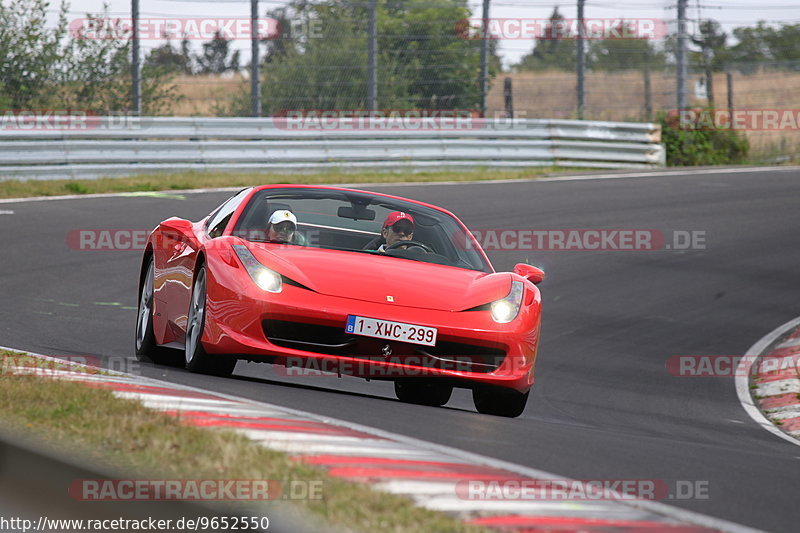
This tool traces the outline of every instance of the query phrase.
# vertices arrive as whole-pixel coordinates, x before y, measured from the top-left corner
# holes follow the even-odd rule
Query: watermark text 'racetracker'
[[[37,131],[94,130],[99,128],[110,129],[139,129],[139,123],[133,115],[116,113],[102,117],[92,110],[78,109],[56,109],[30,108],[28,109],[0,109],[0,131]]]
[[[791,375],[800,375],[800,354],[792,353],[784,355],[750,356],[746,355],[675,355],[668,358],[666,364],[666,369],[670,375],[677,377],[727,377],[748,376],[752,374],[756,374],[768,377],[772,375],[782,374],[787,372]]]
[[[458,21],[455,26],[456,33],[464,39],[498,39],[511,40],[515,39],[528,40],[574,40],[580,37],[581,23],[579,19],[561,19],[557,20],[537,18],[471,18]],[[623,40],[628,39],[647,40],[664,39],[669,33],[668,24],[664,19],[648,18],[623,19],[619,18],[584,18],[583,23],[583,38],[587,40]]]
[[[785,109],[692,109],[670,110],[666,116],[674,121],[677,117],[678,128],[686,130],[731,130],[754,131],[794,131],[800,129],[800,109]]]
[[[590,229],[489,229],[471,230],[472,235],[484,251],[512,251],[516,250],[537,251],[642,251],[665,250],[701,250],[706,248],[706,232],[702,230],[679,230],[667,231],[647,229],[601,228]],[[462,245],[466,247],[472,247],[471,241],[467,239]]]
[[[303,34],[309,38],[322,38],[322,21],[303,21],[299,20],[283,21],[269,17],[259,18],[254,32],[251,19],[247,17],[184,17],[154,18],[144,17],[138,19],[138,34],[140,40],[162,40],[174,37],[179,39],[208,41],[217,38],[229,40],[238,40],[251,39],[254,35],[260,40],[270,40],[291,35]],[[129,40],[133,34],[133,20],[128,18],[75,18],[69,24],[70,35],[78,39],[97,40]]]
[[[323,480],[291,480],[283,481],[259,479],[79,479],[69,484],[68,493],[72,498],[81,501],[164,501],[168,500],[191,501],[264,501],[280,499],[285,500],[321,500],[323,496]]]
[[[286,130],[339,131],[446,131],[453,130],[460,131],[484,129],[490,125],[496,129],[505,126],[514,127],[513,121],[491,120],[481,117],[479,111],[470,109],[384,109],[380,110],[336,109],[313,109],[309,110],[284,110],[277,112],[273,118],[273,122],[277,128]]]
[[[648,229],[602,228],[580,229],[498,229],[471,230],[470,234],[464,233],[453,236],[453,244],[460,249],[474,248],[476,244],[486,251],[626,251],[633,252],[663,250],[706,250],[706,232],[702,230],[675,230],[667,231]],[[69,249],[83,251],[144,251],[151,230],[139,229],[74,229],[67,233],[66,242]],[[176,235],[167,237],[159,233],[153,245],[161,250],[171,250],[187,238]],[[315,246],[320,243],[320,230],[301,230],[308,245]],[[248,240],[265,240],[267,232],[254,230],[238,236]],[[205,244],[206,248],[215,246],[218,241],[212,240]],[[224,247],[230,244],[219,241]]]
[[[558,479],[489,479],[473,480],[467,479],[459,481],[456,485],[456,494],[460,499],[469,500],[513,501],[595,501],[614,500],[641,501],[709,499],[709,482],[702,480],[678,480],[672,488],[666,480],[650,479],[606,479],[584,480]]]
[[[97,374],[103,372],[119,372],[129,374],[141,375],[143,367],[156,365],[152,363],[146,363],[125,357],[113,356],[100,357],[89,355],[63,355],[55,357],[43,357],[23,354],[21,355],[0,355],[0,376],[55,377],[62,377],[66,375],[78,375]]]

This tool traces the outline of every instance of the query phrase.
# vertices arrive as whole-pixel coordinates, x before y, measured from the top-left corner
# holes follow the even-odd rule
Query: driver
[[[385,253],[387,247],[392,245],[398,242],[412,240],[413,238],[415,223],[413,217],[408,213],[399,211],[395,211],[388,215],[383,225],[382,236],[385,242],[379,246],[378,252]]]
[[[269,218],[267,226],[267,241],[271,242],[298,243],[300,236],[296,234],[297,220],[296,216],[290,211],[286,210],[276,210]]]

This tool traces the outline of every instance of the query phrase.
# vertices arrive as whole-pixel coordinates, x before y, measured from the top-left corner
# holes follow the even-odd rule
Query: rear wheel
[[[144,362],[151,362],[159,364],[178,365],[182,362],[180,352],[158,346],[155,341],[153,322],[154,296],[154,260],[150,256],[145,276],[142,280],[138,306],[135,341],[135,353],[137,360]]]
[[[473,389],[473,400],[478,413],[514,418],[522,414],[526,406],[529,394],[529,392],[521,393],[511,389],[487,386],[477,387]]]
[[[404,402],[422,405],[433,406],[443,406],[449,401],[453,389],[452,385],[438,383],[434,380],[402,379],[394,381],[395,393],[398,399]]]
[[[191,372],[201,373],[222,376],[229,376],[233,371],[236,364],[236,359],[228,356],[220,355],[209,355],[205,350],[202,344],[202,339],[205,323],[206,299],[206,266],[201,266],[198,270],[194,281],[189,310],[187,325],[185,345],[185,358],[186,368]]]

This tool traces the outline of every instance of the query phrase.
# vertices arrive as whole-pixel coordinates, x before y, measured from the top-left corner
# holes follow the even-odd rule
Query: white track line
[[[797,339],[791,339],[784,342],[776,346],[776,348],[787,348],[791,347],[800,346],[800,338],[795,338]]]
[[[624,172],[600,174],[571,175],[535,178],[528,178],[497,180],[441,181],[430,181],[424,182],[406,181],[394,182],[332,183],[319,185],[338,186],[351,188],[378,187],[423,187],[448,185],[483,185],[531,182],[548,182],[571,181],[600,180],[634,178],[649,178],[696,175],[731,174],[762,172],[800,172],[800,167],[790,166],[773,166],[771,167],[745,167],[702,169],[694,170],[683,168],[679,170],[661,171],[657,170],[645,172]],[[0,204],[65,200],[106,198],[130,196],[131,192],[120,192],[118,193],[103,193],[79,195],[48,196],[36,197],[0,199]],[[214,188],[159,191],[152,192],[167,192],[171,194],[197,194],[223,192],[237,192],[245,187],[223,187]]]
[[[132,376],[139,378],[142,382],[182,390],[214,395],[220,398],[240,403],[261,406],[271,410],[279,410],[287,413],[369,434],[439,455],[455,457],[465,462],[502,469],[518,473],[522,475],[545,480],[568,480],[568,478],[536,469],[430,442],[346,421],[299,410],[226,394],[203,390],[198,388],[140,376]],[[621,497],[613,501],[618,505],[631,507],[691,524],[710,528],[729,533],[765,533],[764,531],[738,524],[729,521],[674,507],[659,502],[645,501],[628,501]],[[63,361],[55,357],[29,352],[15,348],[0,346],[0,349],[15,351],[56,361]]]
[[[755,343],[746,353],[742,359],[736,372],[735,383],[737,393],[740,403],[749,416],[764,429],[793,444],[800,446],[800,441],[783,432],[764,416],[754,401],[749,390],[751,369],[757,358],[765,352],[781,335],[794,328],[800,326],[800,316],[780,326]]]

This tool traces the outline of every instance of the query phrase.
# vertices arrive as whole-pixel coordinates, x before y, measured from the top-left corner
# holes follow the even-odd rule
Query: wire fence
[[[800,73],[792,62],[775,62],[761,65],[761,70],[754,71],[749,64],[740,70],[733,64],[728,71],[713,73],[713,94],[709,100],[705,70],[690,69],[688,80],[688,107],[702,109],[712,106],[724,111],[721,123],[715,122],[710,125],[726,127],[731,113],[735,117],[745,117],[740,129],[747,135],[753,155],[779,160],[787,160],[800,154]],[[586,75],[586,99],[584,117],[589,120],[632,121],[649,121],[657,119],[660,113],[676,113],[675,71],[670,69],[655,71],[646,67],[632,65],[630,69],[612,72],[589,71]],[[490,113],[509,114],[523,118],[576,118],[574,73],[553,70],[534,72],[501,73],[494,81],[488,100]],[[509,83],[512,88],[512,108],[507,108]],[[767,112],[766,122],[761,116]]]
[[[454,110],[479,114],[484,108],[488,117],[547,118],[583,118],[588,120],[649,121],[678,107],[675,20],[639,20],[638,34],[629,39],[614,37],[616,28],[599,19],[583,21],[586,68],[583,77],[583,110],[579,112],[578,80],[574,20],[536,20],[537,29],[525,38],[509,31],[508,20],[481,20],[465,0],[452,0],[433,3],[420,0],[395,1],[296,0],[287,3],[261,0],[257,31],[261,113],[266,116],[296,112],[353,111],[370,109],[370,83],[374,78],[379,110]],[[229,17],[186,17],[176,8],[171,12],[149,12],[143,0],[139,29],[142,42],[142,113],[165,116],[252,116],[249,40],[253,34],[245,9]],[[732,110],[780,110],[784,116],[800,110],[800,59],[742,62],[725,56],[724,46],[711,51],[714,35],[695,32],[691,36],[686,85],[687,107],[714,107]],[[798,151],[800,125],[780,127],[743,127],[757,153],[793,155]],[[124,92],[132,90],[129,79],[120,80],[112,99],[84,100],[84,108],[101,113],[132,111]],[[489,86],[484,96],[481,81],[481,51],[488,50]],[[75,30],[88,19],[66,12],[72,38],[87,39]],[[512,64],[503,58],[501,50],[526,48],[529,52]],[[800,47],[798,41],[774,45],[785,57]],[[4,90],[23,90],[24,82],[13,85],[0,78],[0,105]],[[371,8],[376,14],[375,34],[368,32]],[[69,106],[81,106],[81,99],[73,97]],[[370,40],[374,43],[374,62],[370,56]],[[104,14],[110,20],[124,13]],[[122,70],[109,69],[118,79]],[[590,32],[595,28],[605,28],[597,35]],[[170,90],[153,90],[157,84]]]

